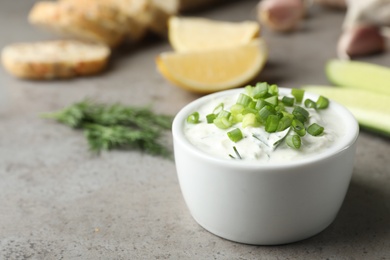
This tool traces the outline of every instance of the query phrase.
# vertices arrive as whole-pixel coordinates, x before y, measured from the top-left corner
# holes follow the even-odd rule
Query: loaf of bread
[[[193,11],[198,10],[223,1],[224,0],[152,0],[154,4],[160,7],[170,14],[177,14],[183,12]]]
[[[155,33],[161,36],[167,36],[167,22],[169,18],[170,14],[162,8],[155,4],[154,4],[152,0],[81,0],[84,1],[92,1],[112,8],[116,8],[120,10],[126,15],[137,22],[139,27],[149,29]],[[73,3],[76,6],[80,5],[80,0],[58,0],[61,2]]]
[[[117,31],[125,34],[127,38],[133,42],[137,42],[144,38],[148,28],[136,17],[128,12],[129,7],[125,3],[129,0],[58,0],[58,5],[71,6],[73,10],[75,8],[80,15],[84,15],[89,20],[98,26],[105,27],[110,30]]]
[[[60,2],[42,1],[35,4],[29,14],[29,22],[34,25],[40,26],[70,37],[105,44],[111,47],[116,47],[122,42],[125,36],[125,28],[139,28],[135,25],[128,25],[122,26],[120,21],[125,20],[127,16],[121,16],[117,9],[113,8],[106,8],[105,6],[90,2],[92,4],[87,4],[86,2],[80,1],[78,5],[72,2]],[[131,23],[130,19],[125,22]]]
[[[166,37],[168,32],[167,25],[168,20],[171,15],[166,11],[154,3],[150,0],[112,0],[119,2],[121,7],[125,11],[131,16],[145,26],[155,33],[161,36]]]
[[[77,76],[82,76],[95,74],[101,72],[107,65],[110,55],[110,49],[105,45],[89,43],[73,40],[60,40],[58,41],[52,41],[29,43],[18,43],[7,46],[2,50],[1,59],[4,67],[8,72],[17,77],[28,79],[42,79],[69,78]]]

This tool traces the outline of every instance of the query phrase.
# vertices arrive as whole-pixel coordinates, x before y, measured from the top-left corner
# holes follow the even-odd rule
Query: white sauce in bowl
[[[330,108],[316,111],[315,109],[307,109],[310,114],[308,125],[316,123],[326,128],[321,136],[312,136],[307,133],[301,139],[302,143],[300,149],[297,150],[293,149],[283,142],[274,149],[270,148],[267,144],[269,139],[276,140],[280,139],[276,133],[268,134],[263,127],[250,127],[242,128],[241,123],[234,125],[228,129],[221,129],[213,124],[208,124],[206,120],[206,115],[210,114],[220,103],[224,103],[224,110],[230,110],[231,105],[235,104],[239,93],[233,95],[215,98],[209,102],[198,107],[195,111],[199,113],[200,124],[192,124],[185,122],[184,127],[184,133],[186,137],[195,147],[208,154],[218,158],[233,160],[230,155],[237,157],[232,147],[235,147],[243,160],[257,161],[262,162],[279,162],[294,161],[316,155],[335,145],[340,140],[345,136],[344,123],[334,110]],[[244,138],[236,143],[229,139],[227,132],[238,127],[242,130]],[[262,141],[252,136],[254,134],[261,137]],[[281,91],[280,96],[287,95]]]

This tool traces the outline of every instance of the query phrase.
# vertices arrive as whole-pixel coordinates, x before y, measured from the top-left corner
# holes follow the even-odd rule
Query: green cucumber
[[[387,136],[390,136],[390,95],[382,94],[360,89],[344,88],[340,88],[328,86],[307,85],[302,87],[305,91],[317,94],[322,95],[343,105],[354,115],[362,128],[366,128],[373,131],[378,132]]]
[[[326,65],[326,74],[329,81],[334,84],[341,87],[348,87],[358,89],[372,90],[371,91],[390,95],[390,68],[378,65],[365,62],[354,61],[338,60],[334,59],[329,61]]]

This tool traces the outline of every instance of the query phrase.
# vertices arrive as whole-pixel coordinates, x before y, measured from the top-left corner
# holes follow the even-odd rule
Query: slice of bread
[[[79,39],[105,44],[111,47],[115,47],[121,43],[125,37],[125,33],[121,30],[112,25],[116,21],[111,21],[106,17],[114,16],[110,11],[99,6],[93,6],[87,7],[86,5],[76,6],[74,3],[42,1],[35,4],[29,14],[29,21],[31,24],[39,26],[58,32],[63,35],[70,36]]]
[[[73,40],[61,40],[57,41],[50,41],[30,43],[18,43],[6,46],[2,51],[1,58],[4,68],[11,74],[17,77],[28,79],[43,79],[66,78],[70,78],[78,76],[92,75],[100,72],[105,68],[108,62],[110,54],[110,49],[105,45],[89,43]]]

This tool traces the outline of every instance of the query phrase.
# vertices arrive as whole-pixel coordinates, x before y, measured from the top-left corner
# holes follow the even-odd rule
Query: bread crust
[[[17,77],[26,79],[45,80],[60,78],[72,78],[78,76],[83,76],[96,74],[105,69],[108,63],[110,54],[110,50],[107,46],[88,43],[72,40],[61,40],[59,41],[50,41],[30,43],[19,43],[6,46],[2,51],[1,56],[1,60],[5,69],[11,74]]]

